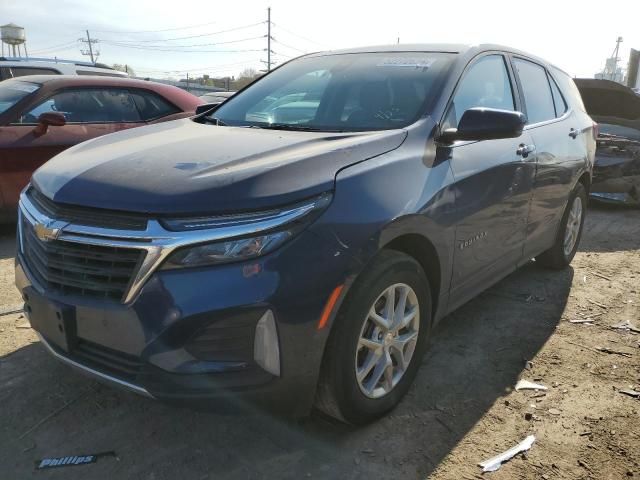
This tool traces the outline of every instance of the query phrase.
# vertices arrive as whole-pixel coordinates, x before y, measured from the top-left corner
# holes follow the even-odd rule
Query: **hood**
[[[336,173],[342,168],[398,148],[407,136],[404,130],[348,133],[305,132],[205,125],[186,119],[119,132],[82,143],[59,154],[35,172],[32,182],[44,195],[59,203],[121,211],[165,215],[219,214],[264,209],[288,204],[332,189]]]
[[[575,83],[581,94],[587,112],[600,126],[600,132],[604,135],[609,135],[636,140],[640,139],[640,96],[624,85],[609,80],[595,79],[575,79]]]

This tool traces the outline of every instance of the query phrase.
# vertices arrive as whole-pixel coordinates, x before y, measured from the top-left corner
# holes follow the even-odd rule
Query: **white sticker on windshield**
[[[399,57],[388,57],[383,59],[377,66],[405,67],[418,68],[428,68],[434,63],[436,59],[430,58],[408,57]]]
[[[31,93],[35,91],[39,88],[39,85],[27,83],[15,83],[17,84],[10,85],[9,88],[20,91]]]

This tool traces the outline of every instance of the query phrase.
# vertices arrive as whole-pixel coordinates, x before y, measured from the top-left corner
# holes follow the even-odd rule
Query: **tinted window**
[[[545,69],[541,66],[525,60],[519,59],[515,59],[514,64],[521,82],[525,101],[527,113],[528,123],[532,124],[555,118],[555,111],[552,94]]]
[[[39,89],[40,85],[33,83],[18,81],[8,81],[0,83],[0,114],[6,111],[23,98]]]
[[[107,123],[136,122],[141,120],[139,113],[133,100],[127,90],[113,89],[79,89],[75,90],[65,90],[54,95],[21,117],[20,123],[36,123],[38,115],[46,111],[54,111],[63,113],[68,123]]]
[[[60,72],[54,69],[45,68],[29,67],[18,67],[14,66],[10,67],[7,67],[7,78],[18,77],[32,75],[41,75],[60,74]]]
[[[117,73],[103,72],[99,71],[77,70],[76,71],[77,75],[99,76],[116,77],[122,77],[123,75]]]
[[[552,92],[555,108],[556,113],[556,117],[560,117],[567,111],[567,106],[565,101],[554,79],[550,77],[550,80]]]
[[[489,55],[479,59],[466,71],[456,91],[446,117],[444,128],[456,127],[463,113],[467,110],[474,107],[486,107],[513,111],[515,107],[510,80],[503,56],[499,55]]]
[[[147,121],[159,118],[182,111],[158,95],[152,92],[137,90],[139,91],[132,91],[131,94],[143,120]]]
[[[436,83],[453,58],[452,54],[421,52],[386,52],[305,57],[288,63],[259,80],[242,92],[228,99],[213,115],[227,125],[253,125],[265,128],[307,129],[329,131],[375,130],[401,128],[415,121],[425,108],[429,98],[437,93]]]
[[[566,102],[574,108],[585,111],[585,107],[579,90],[572,78],[562,71],[554,67],[550,67]]]

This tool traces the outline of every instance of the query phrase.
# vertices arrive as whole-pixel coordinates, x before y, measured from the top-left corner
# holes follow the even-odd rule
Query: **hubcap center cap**
[[[390,332],[386,334],[384,338],[384,345],[388,347],[393,341],[394,337],[393,333]]]

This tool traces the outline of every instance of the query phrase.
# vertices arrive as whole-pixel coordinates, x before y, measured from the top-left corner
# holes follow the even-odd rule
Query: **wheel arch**
[[[586,171],[582,173],[582,174],[578,179],[577,183],[581,183],[584,187],[588,197],[589,194],[591,185],[591,181],[592,181],[590,173]]]
[[[438,253],[433,243],[426,237],[420,234],[412,233],[407,233],[399,236],[387,242],[381,248],[401,252],[415,259],[421,266],[429,282],[432,300],[432,319],[435,319],[438,307],[441,290],[441,280],[442,268]]]

